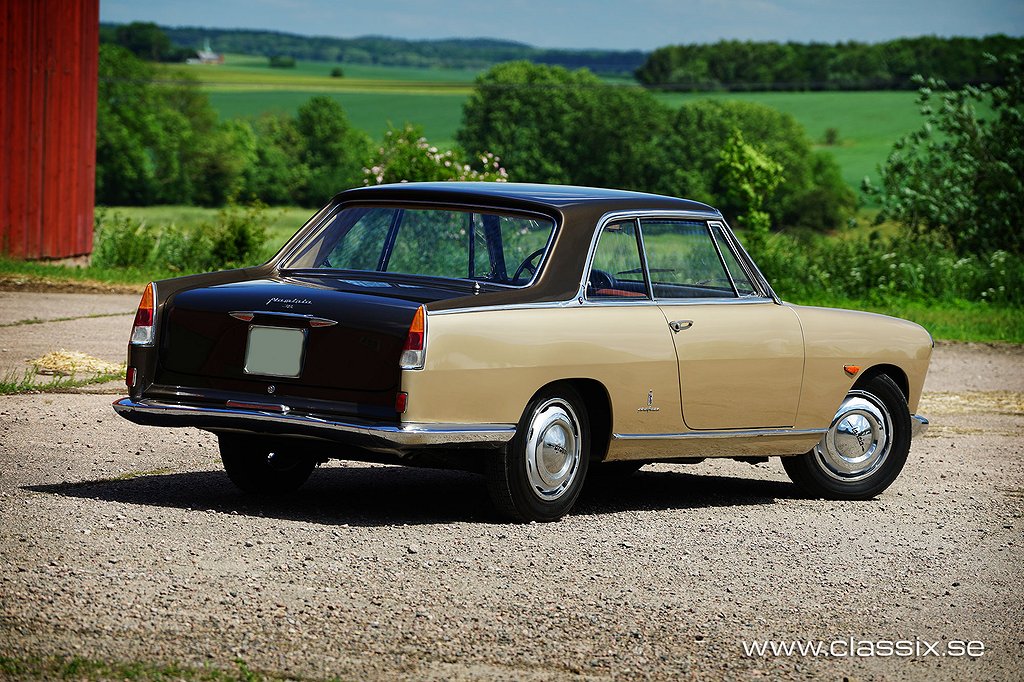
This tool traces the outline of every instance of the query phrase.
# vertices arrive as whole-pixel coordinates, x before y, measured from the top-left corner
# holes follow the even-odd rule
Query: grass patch
[[[0,395],[8,395],[30,393],[50,393],[59,392],[91,385],[106,383],[110,381],[123,379],[125,371],[102,373],[86,378],[76,378],[74,374],[63,376],[59,375],[48,381],[42,382],[36,382],[37,373],[32,369],[28,369],[23,372],[12,371],[0,378]]]
[[[236,660],[234,669],[226,669],[145,662],[124,662],[104,661],[79,657],[50,656],[44,657],[17,657],[0,655],[0,676],[9,679],[34,680],[73,680],[87,682],[113,680],[136,680],[142,682],[247,682],[310,679],[288,675],[252,670],[244,661]]]
[[[119,313],[98,313],[85,315],[73,316],[50,318],[46,319],[35,317],[28,319],[20,320],[13,322],[0,324],[0,328],[59,322],[110,317],[116,317],[131,314],[132,310]]]

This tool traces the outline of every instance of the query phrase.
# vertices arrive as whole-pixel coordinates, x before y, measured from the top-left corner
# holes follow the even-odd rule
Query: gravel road
[[[0,396],[0,656],[22,662],[72,655],[91,660],[234,669],[238,658],[252,669],[284,678],[548,680],[557,679],[738,679],[848,680],[1024,679],[1024,599],[1021,595],[1024,485],[1024,347],[946,344],[937,347],[922,409],[934,425],[913,447],[905,473],[876,501],[841,503],[803,499],[775,461],[754,466],[729,461],[647,467],[631,478],[587,488],[574,514],[557,524],[507,525],[493,521],[482,481],[474,475],[335,462],[320,468],[296,497],[259,504],[237,493],[222,472],[213,436],[196,430],[162,430],[134,426],[112,413],[115,384],[68,393]],[[0,327],[0,346],[17,358],[62,347],[120,361],[137,296],[99,298],[92,309],[68,294],[0,294],[0,325],[57,317],[53,305],[110,317]],[[850,640],[909,640],[944,651],[952,639],[984,642],[982,656],[845,657],[747,656],[744,640]]]

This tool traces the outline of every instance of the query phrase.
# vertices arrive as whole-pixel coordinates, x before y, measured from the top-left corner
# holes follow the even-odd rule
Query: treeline
[[[208,38],[214,51],[266,56],[285,55],[296,59],[372,65],[482,69],[504,61],[525,60],[574,68],[588,68],[594,72],[610,75],[629,75],[644,63],[648,53],[641,51],[586,50],[559,50],[538,48],[519,42],[490,39],[407,40],[377,36],[370,36],[347,39],[323,36],[305,36],[280,32],[194,27],[160,27],[175,47],[195,50]],[[105,24],[100,27],[109,33],[118,29],[116,25]]]
[[[858,42],[818,43],[723,41],[712,44],[695,44],[668,46],[655,50],[635,73],[637,79],[646,86],[668,89],[705,91],[714,90],[747,91],[774,90],[866,90],[917,89],[912,77],[919,73],[938,78],[955,87],[969,84],[990,83],[999,85],[1000,72],[986,59],[986,54],[1002,55],[1021,51],[1024,47],[1024,38],[994,35],[981,38],[943,38],[931,36],[907,38],[872,44]]]
[[[399,131],[389,131],[378,145],[350,123],[341,105],[327,96],[312,97],[293,115],[268,113],[254,120],[219,120],[208,99],[194,80],[169,81],[157,78],[156,68],[119,45],[101,44],[99,56],[96,199],[99,205],[133,205],[174,204],[220,206],[234,202],[260,202],[276,205],[320,206],[337,192],[354,186],[411,179],[450,180],[496,180],[506,174],[493,156],[483,152],[477,160],[488,168],[471,169],[467,159],[455,151],[440,151],[425,141],[420,130],[410,125]]]
[[[688,103],[677,109],[661,104],[644,88],[607,85],[591,72],[519,61],[497,65],[479,77],[465,107],[463,125],[456,135],[461,148],[440,151],[414,126],[389,131],[378,143],[351,126],[340,104],[326,96],[312,97],[295,115],[265,115],[255,120],[219,121],[208,99],[193,81],[157,81],[155,67],[116,45],[100,46],[99,121],[97,139],[97,202],[104,205],[191,204],[218,206],[229,202],[259,200],[268,204],[320,206],[336,192],[362,184],[453,179],[540,182],[616,187],[687,197],[712,203],[740,220],[761,211],[771,227],[796,226],[823,230],[841,225],[855,209],[855,196],[842,180],[836,162],[827,152],[814,151],[805,131],[792,116],[755,103],[714,101]],[[735,170],[760,161],[769,157],[772,177],[756,204],[730,190]],[[732,170],[723,163],[726,148],[734,153]]]

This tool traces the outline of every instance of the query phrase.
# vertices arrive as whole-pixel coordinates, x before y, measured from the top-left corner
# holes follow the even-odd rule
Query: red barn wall
[[[99,18],[99,0],[1,0],[0,5],[0,253],[19,258],[62,258],[89,254],[92,249],[95,170],[95,153]]]

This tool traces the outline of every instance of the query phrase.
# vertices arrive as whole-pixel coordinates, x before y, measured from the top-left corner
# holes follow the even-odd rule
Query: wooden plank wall
[[[88,254],[92,250],[94,195],[99,13],[98,0],[3,0],[0,4],[0,253],[20,259],[63,258]]]

